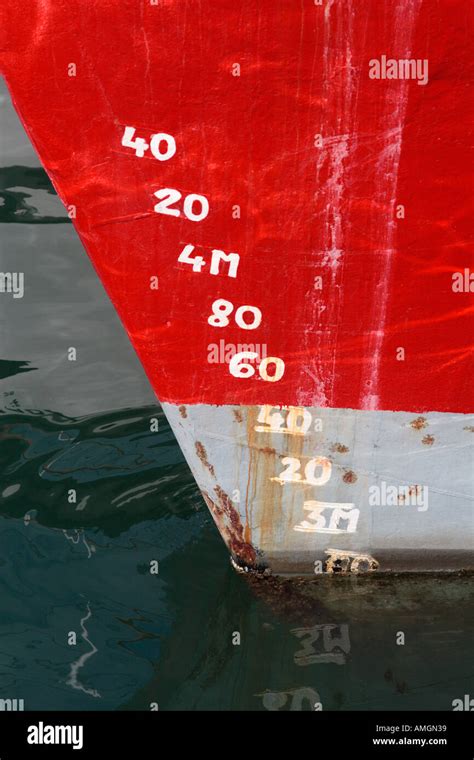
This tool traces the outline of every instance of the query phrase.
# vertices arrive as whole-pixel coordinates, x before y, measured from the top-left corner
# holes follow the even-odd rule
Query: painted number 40
[[[135,137],[136,128],[126,125],[121,143],[125,147],[134,149],[136,157],[143,158],[148,149],[157,160],[162,161],[166,161],[172,158],[176,152],[176,144],[175,140],[171,135],[164,133],[157,133],[152,135],[148,144],[145,139],[139,137]]]

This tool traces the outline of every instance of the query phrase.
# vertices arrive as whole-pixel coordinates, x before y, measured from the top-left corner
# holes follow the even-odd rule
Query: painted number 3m
[[[170,188],[162,188],[153,193],[160,201],[154,207],[154,212],[162,214],[177,217],[181,216],[181,209],[172,206],[182,200],[182,195],[178,190]],[[198,194],[189,194],[184,197],[182,207],[182,211],[185,217],[191,221],[198,222],[206,218],[209,212],[209,204],[206,197]]]

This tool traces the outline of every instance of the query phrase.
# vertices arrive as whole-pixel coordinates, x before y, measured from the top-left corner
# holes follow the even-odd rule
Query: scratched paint
[[[451,289],[451,272],[469,268],[469,215],[465,198],[469,185],[468,134],[462,117],[468,96],[462,73],[470,67],[469,1],[430,4],[425,0],[324,0],[320,6],[309,0],[295,4],[281,0],[259,3],[256,15],[254,0],[212,0],[204,5],[187,0],[153,5],[133,1],[95,3],[90,0],[50,3],[31,0],[29,25],[24,25],[21,4],[7,0],[0,6],[0,63],[20,115],[66,207],[75,209],[74,224],[123,322],[160,400],[185,406],[195,404],[272,404],[393,411],[470,413],[473,404],[470,293]],[[383,58],[429,60],[429,79],[422,88],[416,80],[370,78],[370,60]],[[267,356],[252,367],[249,355],[226,364],[208,362],[208,346],[220,341],[239,346],[250,333],[254,345],[265,346]],[[402,219],[395,213],[401,203],[406,211]],[[406,354],[400,362],[396,357],[400,346]]]
[[[87,0],[56,3],[31,2],[34,23],[25,27],[18,4],[8,0],[1,6],[0,68],[5,74],[17,108],[64,205],[74,209],[73,221],[162,403],[237,568],[280,572],[361,572],[396,569],[456,569],[469,565],[472,540],[472,464],[466,423],[473,407],[470,292],[451,287],[451,272],[468,268],[469,215],[466,203],[468,134],[462,119],[467,96],[461,72],[469,69],[472,38],[465,20],[472,7],[464,0],[435,4],[420,0],[345,0],[289,4],[282,0],[259,4],[257,18],[253,0],[212,0],[204,7],[189,0],[145,6],[132,0],[100,4]],[[409,60],[427,62],[424,82],[405,76]],[[238,346],[229,360],[209,361],[210,346]],[[422,507],[408,498],[389,504],[388,493],[424,494]],[[384,61],[384,76],[372,77],[374,59]],[[386,76],[386,59],[397,62],[394,77]]]

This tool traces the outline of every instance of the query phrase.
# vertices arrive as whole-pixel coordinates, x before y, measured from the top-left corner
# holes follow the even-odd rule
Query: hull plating
[[[474,416],[433,413],[418,415],[388,412],[242,406],[162,405],[217,525],[237,566],[282,573],[314,574],[320,572],[337,572],[457,570],[472,567],[473,526],[472,443]]]
[[[472,328],[471,218],[466,200],[471,194],[470,137],[464,116],[469,97],[472,38],[467,0],[363,0],[280,1],[212,0],[205,4],[181,0],[147,4],[137,0],[31,2],[31,20],[25,25],[23,4],[7,0],[0,7],[0,63],[19,113],[147,373],[237,566],[279,572],[358,572],[384,570],[446,570],[467,567],[472,540],[472,419]]]

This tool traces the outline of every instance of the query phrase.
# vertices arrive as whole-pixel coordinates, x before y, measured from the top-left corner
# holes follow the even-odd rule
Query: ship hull
[[[455,571],[472,567],[472,513],[471,450],[474,416],[458,414],[428,413],[417,415],[412,413],[313,408],[249,406],[174,405],[166,403],[162,406],[236,566],[245,571],[284,574],[351,573],[401,571]]]
[[[210,0],[205,5],[184,0],[160,2],[74,0],[32,3],[32,23],[25,26],[22,6],[9,0],[0,7],[0,66],[22,120],[167,415],[236,566],[245,571],[288,573],[353,573],[398,570],[456,570],[468,566],[472,535],[472,378],[473,291],[470,151],[472,140],[465,116],[469,106],[472,51],[468,0],[431,3],[420,0],[323,0],[298,3]],[[100,355],[105,341],[95,334],[90,342]]]

